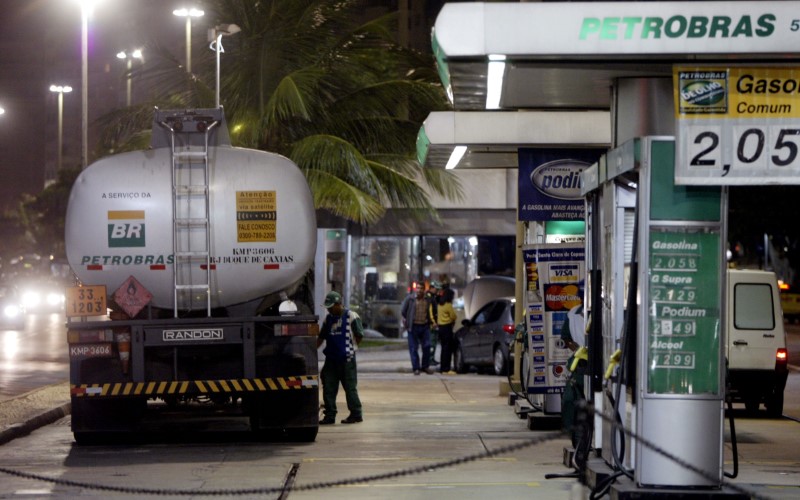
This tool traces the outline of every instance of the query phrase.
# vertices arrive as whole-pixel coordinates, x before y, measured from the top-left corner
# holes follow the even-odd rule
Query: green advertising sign
[[[720,311],[720,237],[718,233],[682,232],[651,228],[649,236],[648,309],[649,313],[647,393],[660,394],[719,394]]]

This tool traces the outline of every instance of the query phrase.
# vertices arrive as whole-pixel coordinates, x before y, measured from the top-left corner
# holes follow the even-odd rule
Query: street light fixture
[[[232,35],[241,31],[241,28],[235,24],[221,24],[214,27],[213,30],[209,30],[209,38],[213,40],[210,46],[210,48],[216,52],[216,79],[215,102],[216,109],[220,107],[220,54],[225,51],[222,46],[222,37]]]
[[[72,88],[71,86],[51,85],[49,90],[58,94],[58,130],[57,153],[57,172],[61,171],[62,167],[63,149],[63,94],[71,92]]]
[[[186,69],[187,73],[191,73],[191,21],[192,17],[200,17],[204,15],[204,11],[193,7],[191,8],[183,8],[175,9],[172,13],[176,16],[186,18],[185,24],[186,38]]]
[[[138,59],[143,62],[143,55],[141,49],[135,49],[130,54],[123,51],[117,53],[116,57],[123,60],[127,60],[126,71],[127,78],[126,93],[126,106],[131,107],[132,84],[131,71],[133,59]]]

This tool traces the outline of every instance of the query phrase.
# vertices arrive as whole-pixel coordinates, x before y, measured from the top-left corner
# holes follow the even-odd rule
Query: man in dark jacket
[[[418,284],[414,295],[410,295],[405,298],[401,306],[401,314],[404,328],[408,331],[408,342],[413,372],[418,376],[421,370],[429,374],[435,373],[430,366],[430,328],[431,324],[430,309],[430,303],[425,297],[424,287]],[[421,347],[421,356],[419,351]]]

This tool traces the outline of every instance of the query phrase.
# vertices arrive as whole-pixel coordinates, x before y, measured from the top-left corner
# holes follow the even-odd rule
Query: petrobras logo
[[[728,71],[708,70],[710,71],[678,71],[678,88],[679,114],[726,114],[728,110]]]
[[[109,248],[130,247],[145,247],[145,214],[144,210],[122,210],[118,211],[108,211],[108,244]]]
[[[770,13],[766,13],[756,17],[745,15],[734,17],[729,15],[705,16],[694,16],[674,15],[669,17],[663,16],[642,16],[584,17],[579,36],[580,40],[657,40],[663,38],[697,40],[719,38],[761,38],[770,37],[776,30],[777,15]]]
[[[533,185],[537,190],[546,195],[555,198],[565,200],[582,200],[580,175],[582,171],[588,167],[588,163],[576,160],[568,159],[561,159],[542,164],[535,169],[531,174],[531,181]]]

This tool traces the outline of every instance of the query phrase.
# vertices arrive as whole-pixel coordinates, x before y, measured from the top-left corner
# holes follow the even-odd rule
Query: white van
[[[734,402],[743,402],[748,412],[755,412],[763,402],[770,416],[777,417],[783,413],[784,391],[788,374],[788,359],[782,309],[776,275],[772,272],[753,270],[735,270],[727,270],[726,356],[727,362],[727,392]]]

